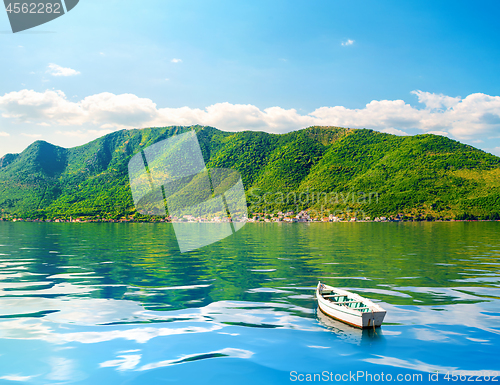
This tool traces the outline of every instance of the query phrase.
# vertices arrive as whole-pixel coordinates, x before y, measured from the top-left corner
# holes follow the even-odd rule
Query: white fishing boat
[[[344,290],[326,285],[319,282],[315,293],[319,307],[323,313],[350,325],[361,328],[369,328],[380,327],[387,312],[380,306],[368,299],[364,298],[357,294]]]

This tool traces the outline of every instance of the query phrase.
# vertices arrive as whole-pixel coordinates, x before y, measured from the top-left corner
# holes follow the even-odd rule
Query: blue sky
[[[398,134],[438,133],[500,155],[500,50],[499,3],[495,1],[442,1],[438,2],[364,1],[156,1],[80,0],[79,5],[63,17],[25,32],[12,34],[6,12],[0,12],[0,114],[0,156],[8,152],[19,152],[36,139],[43,139],[62,146],[75,146],[116,129],[175,124],[209,124],[222,129],[234,131],[246,129],[285,132],[316,124],[365,127]]]

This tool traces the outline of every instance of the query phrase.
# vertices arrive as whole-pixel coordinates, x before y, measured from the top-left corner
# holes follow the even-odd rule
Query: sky
[[[444,135],[500,156],[500,3],[496,1],[424,1],[353,0],[301,1],[149,0],[81,0],[75,8],[62,17],[24,32],[12,33],[6,12],[0,11],[0,155],[19,152],[38,139],[65,147],[77,146],[116,130],[157,126],[202,124],[228,131],[250,130],[283,133],[314,125],[329,125],[356,128],[368,128],[398,135],[430,133]]]

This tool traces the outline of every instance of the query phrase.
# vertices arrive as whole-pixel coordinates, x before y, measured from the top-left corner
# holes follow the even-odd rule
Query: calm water
[[[500,371],[500,223],[432,223],[248,224],[234,236],[194,252],[180,255],[170,224],[64,224],[0,223],[0,383],[63,384],[278,384],[301,383],[299,375],[327,372],[334,376],[357,372],[388,376],[423,374],[422,384],[429,381],[429,373],[439,371],[439,382],[451,383],[444,378],[446,371]],[[318,315],[313,294],[318,280],[359,293],[380,303],[388,312],[382,329],[362,332]]]

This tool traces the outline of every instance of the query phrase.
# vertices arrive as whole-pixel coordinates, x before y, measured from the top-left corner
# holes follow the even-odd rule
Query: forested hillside
[[[282,135],[253,132],[223,132],[211,127],[182,127],[150,128],[139,130],[124,130],[107,135],[80,147],[66,149],[38,140],[20,154],[9,154],[0,159],[0,207],[3,216],[39,218],[107,218],[138,217],[133,204],[128,177],[128,162],[132,156],[148,146],[173,135],[192,130],[196,131],[208,168],[234,168],[242,174],[250,211],[263,212],[314,209],[323,214],[351,211],[359,211],[371,216],[404,214],[416,218],[496,218],[500,210],[500,158],[441,136],[423,135],[402,137],[368,130],[348,129],[336,127],[312,127]]]

